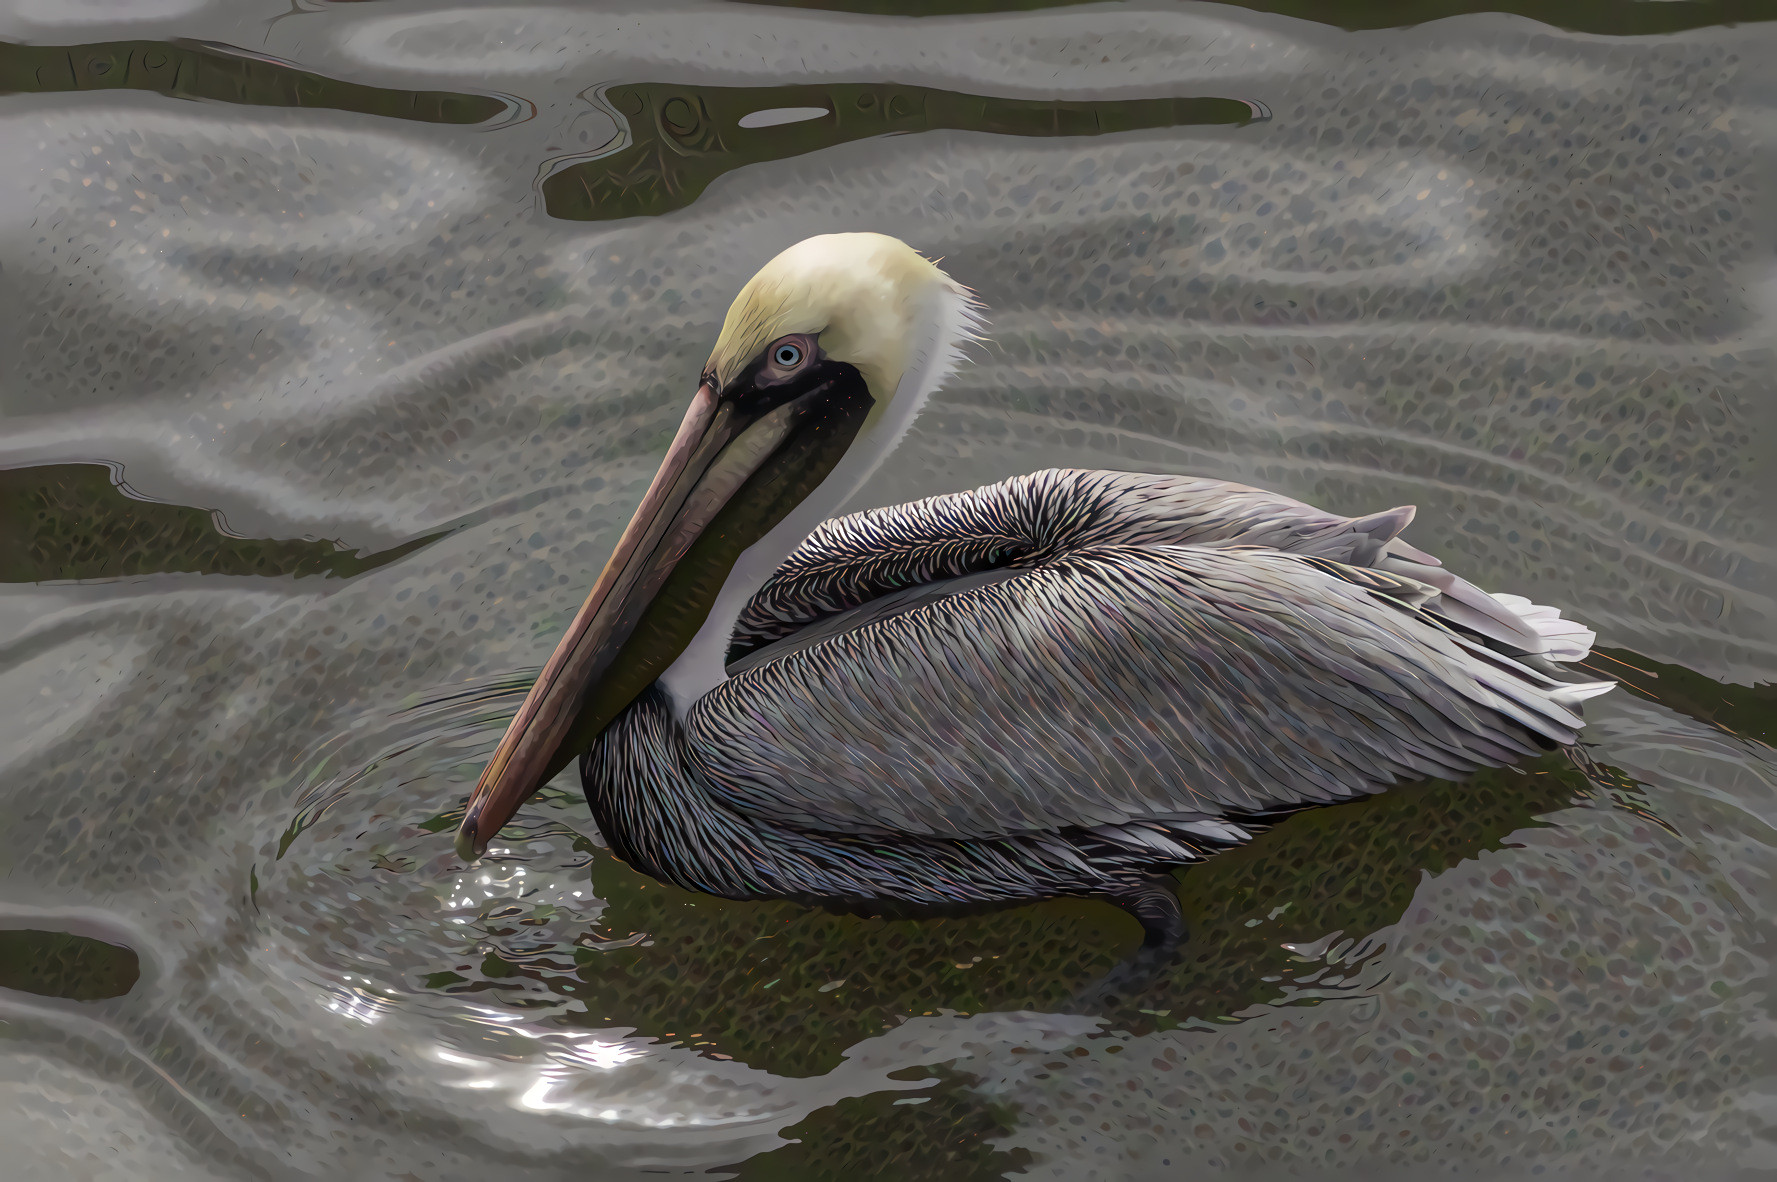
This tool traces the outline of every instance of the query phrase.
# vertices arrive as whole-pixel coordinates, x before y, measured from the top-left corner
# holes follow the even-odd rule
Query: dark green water
[[[158,0],[128,6],[19,4],[0,23],[0,509],[0,1077],[0,1129],[11,1178],[612,1179],[685,1173],[751,1178],[1754,1177],[1776,1168],[1770,984],[1777,781],[1771,439],[1774,399],[1771,127],[1777,6],[1751,3],[1383,4],[447,6]],[[855,500],[861,509],[1061,465],[1197,472],[1265,485],[1350,514],[1416,503],[1411,539],[1482,585],[1558,605],[1600,632],[1591,668],[1624,684],[1589,706],[1592,776],[1562,758],[1304,814],[1180,878],[1194,936],[1177,971],[1118,1009],[1084,1014],[1067,1000],[1134,946],[1133,922],[1087,900],[920,923],[712,900],[656,885],[606,854],[570,774],[519,815],[503,855],[464,869],[449,844],[466,789],[599,568],[664,449],[734,291],[767,257],[809,233],[881,229],[926,250],[988,305],[989,339]]]

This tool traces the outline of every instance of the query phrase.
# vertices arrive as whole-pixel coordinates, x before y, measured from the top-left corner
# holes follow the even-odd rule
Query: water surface
[[[610,1179],[708,1171],[751,1178],[1173,1178],[1187,1175],[1733,1178],[1777,1168],[1770,994],[1774,863],[1772,419],[1772,28],[1757,10],[1700,3],[1542,6],[1383,29],[1452,10],[1340,8],[1325,18],[1182,3],[910,18],[779,6],[105,3],[14,5],[0,34],[0,454],[0,1124],[12,1178]],[[608,856],[570,775],[544,792],[480,865],[454,859],[453,812],[596,573],[660,457],[734,291],[767,257],[811,232],[880,229],[927,250],[989,306],[990,339],[851,506],[887,504],[1060,464],[1200,473],[1269,486],[1349,514],[1416,503],[1411,539],[1484,585],[1560,605],[1600,631],[1595,668],[1626,683],[1588,706],[1594,774],[1561,759],[1306,814],[1182,877],[1194,938],[1179,971],[1116,1012],[1083,1013],[1067,999],[1135,944],[1131,920],[1083,900],[934,922],[862,920],[776,903],[725,903],[658,886]]]

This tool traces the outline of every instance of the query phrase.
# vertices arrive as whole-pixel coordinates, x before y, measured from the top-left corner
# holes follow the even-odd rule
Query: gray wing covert
[[[840,634],[729,679],[695,705],[685,721],[689,758],[729,807],[796,827],[852,833],[892,832],[978,838],[1165,818],[1187,821],[1340,799],[1422,776],[1454,776],[1573,739],[1580,720],[1560,698],[1559,684],[1453,632],[1410,604],[1427,588],[1380,572],[1263,548],[1147,544],[1077,548],[1004,582],[979,587]]]

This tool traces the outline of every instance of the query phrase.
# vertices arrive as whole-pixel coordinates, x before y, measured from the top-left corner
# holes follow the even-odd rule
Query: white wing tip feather
[[[1593,681],[1591,682],[1567,683],[1554,690],[1550,691],[1548,696],[1562,705],[1571,705],[1602,694],[1616,688],[1617,683],[1608,681]]]
[[[1558,609],[1533,603],[1525,597],[1504,593],[1493,593],[1492,598],[1515,615],[1545,643],[1541,655],[1556,662],[1571,663],[1582,659],[1588,655],[1596,638],[1595,632],[1576,621],[1563,618]],[[1586,683],[1608,686],[1613,683]]]

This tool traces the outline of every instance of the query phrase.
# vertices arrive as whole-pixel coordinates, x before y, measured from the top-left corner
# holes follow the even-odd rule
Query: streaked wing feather
[[[688,754],[730,807],[795,827],[848,833],[893,832],[976,838],[1153,821],[1196,822],[1341,799],[1426,775],[1454,776],[1574,739],[1581,719],[1553,696],[1559,683],[1445,627],[1399,594],[1415,580],[1263,548],[1186,546],[1148,542],[1071,551],[1015,578],[972,589],[832,636],[733,678],[694,705],[687,718]]]

